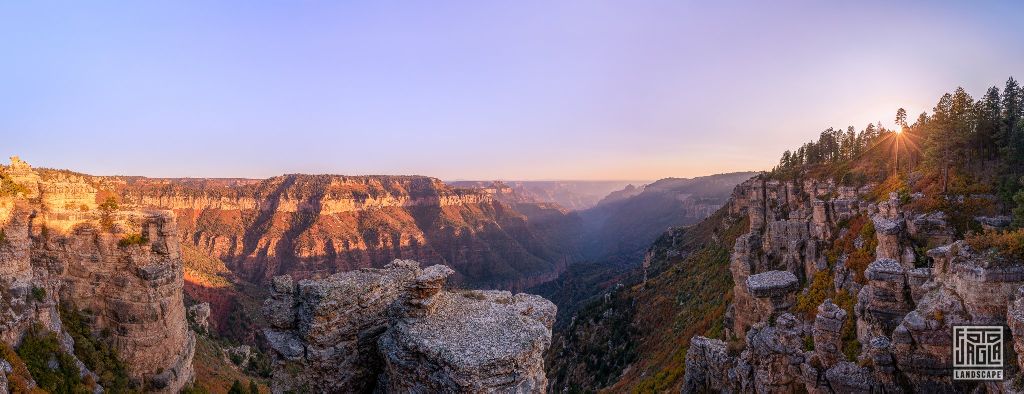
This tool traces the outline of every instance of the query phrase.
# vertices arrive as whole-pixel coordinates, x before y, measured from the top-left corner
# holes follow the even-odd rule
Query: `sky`
[[[36,166],[71,169],[97,175],[140,175],[156,177],[267,177],[285,173],[418,174],[449,180],[653,179],[771,168],[783,152],[813,138],[824,128],[891,124],[897,107],[906,107],[912,118],[933,106],[940,95],[961,85],[976,97],[1012,75],[1024,80],[1024,6],[1019,2],[855,2],[530,1],[285,1],[1,2],[0,11],[0,156],[16,155]]]

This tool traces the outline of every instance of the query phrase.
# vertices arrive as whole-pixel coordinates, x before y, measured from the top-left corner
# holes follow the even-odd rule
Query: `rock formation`
[[[211,311],[209,303],[204,302],[190,306],[187,310],[187,316],[189,320],[195,327],[198,332],[205,332],[209,330],[209,319]]]
[[[114,345],[138,388],[161,392],[176,392],[193,379],[192,360],[196,340],[186,324],[182,290],[182,263],[178,248],[178,236],[173,215],[167,211],[99,208],[97,190],[87,177],[65,171],[35,170],[16,158],[12,158],[11,165],[3,170],[3,175],[21,187],[20,191],[0,197],[0,294],[0,341],[17,345],[28,326],[38,323],[57,333],[63,351],[73,353],[73,340],[64,331],[57,306],[62,304],[93,313],[93,329],[109,331]],[[83,368],[83,375],[92,373]]]
[[[847,322],[847,312],[833,303],[831,299],[828,299],[818,307],[812,330],[813,341],[816,357],[819,364],[816,368],[827,370],[841,361],[844,357],[841,351],[842,344],[841,331],[843,327]]]
[[[264,333],[274,351],[274,392],[309,390],[317,392],[366,392],[374,389],[392,392],[542,392],[548,383],[543,371],[543,353],[550,344],[555,308],[552,303],[536,296],[498,291],[474,291],[452,292],[443,290],[446,279],[454,272],[446,266],[436,265],[421,269],[416,261],[396,260],[381,269],[368,268],[337,274],[323,280],[301,280],[296,283],[288,276],[274,278],[273,294],[263,306],[271,326]]]
[[[1019,392],[1016,374],[1024,361],[1010,358],[1005,372],[1013,378],[1004,383],[953,382],[952,377],[953,325],[1008,325],[1016,355],[1024,348],[1024,265],[991,252],[973,250],[966,242],[957,240],[944,212],[915,212],[894,194],[875,204],[865,196],[874,187],[848,188],[826,181],[779,181],[755,178],[736,187],[730,211],[749,216],[749,232],[736,240],[730,262],[734,286],[733,302],[725,318],[726,338],[738,346],[698,336],[691,339],[687,354],[684,392],[714,391],[731,392],[896,392],[907,391],[950,392],[958,391]],[[995,227],[1006,225],[1001,218],[977,217],[980,226]],[[821,272],[833,280],[819,282],[815,276]],[[801,313],[794,313],[793,292],[796,296]],[[843,297],[843,302],[815,297]]]

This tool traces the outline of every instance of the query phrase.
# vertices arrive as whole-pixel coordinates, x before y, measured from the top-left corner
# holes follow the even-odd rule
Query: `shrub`
[[[270,359],[264,353],[255,350],[246,367],[246,372],[252,375],[264,378],[270,378],[272,375],[272,365]]]
[[[845,288],[838,291],[833,299],[834,303],[847,312],[847,316],[841,331],[841,336],[843,344],[843,352],[849,361],[855,361],[861,350],[861,345],[856,336],[856,318],[854,312],[854,308],[856,300]]]
[[[814,351],[815,349],[813,338],[813,336],[809,335],[805,335],[803,339],[803,346],[805,351]]]
[[[126,247],[134,245],[142,245],[148,243],[148,238],[140,234],[131,234],[118,241],[118,247]]]
[[[113,215],[119,208],[117,201],[113,196],[107,198],[104,202],[99,205],[100,215],[100,223],[103,229],[108,231],[112,231],[114,226]]]
[[[31,290],[31,297],[34,301],[38,302],[42,302],[46,296],[46,292],[45,288],[33,286]]]
[[[0,229],[0,246],[5,246],[9,244],[5,231],[2,229]]]
[[[1024,227],[1024,189],[1014,194],[1013,201],[1016,205],[1012,212],[1013,214],[1013,223],[1015,227],[1019,228]]]
[[[1000,232],[991,231],[980,234],[971,234],[967,236],[966,241],[973,248],[979,251],[992,251],[1006,258],[1017,260],[1024,260],[1024,229],[1013,230]]]
[[[242,387],[242,385],[238,380],[234,380],[234,381],[228,392],[228,394],[245,394],[246,390]]]
[[[843,236],[835,240],[827,253],[827,257],[830,264],[836,263],[842,255],[848,256],[844,264],[854,275],[855,283],[866,284],[864,273],[867,267],[874,259],[874,253],[877,243],[873,222],[864,215],[858,215],[843,223],[849,229]],[[860,248],[856,247],[855,242],[858,237],[864,242]]]
[[[126,393],[138,391],[133,388],[126,366],[119,356],[111,341],[109,330],[96,335],[88,323],[89,318],[87,314],[74,308],[72,305],[65,304],[60,307],[61,319],[67,332],[71,335],[74,341],[74,351],[76,356],[92,371],[98,375],[100,379],[99,383],[109,392],[116,393]]]
[[[61,351],[56,335],[39,324],[35,324],[28,331],[21,345],[17,350],[17,354],[24,362],[28,370],[40,388],[52,393],[73,393],[92,392],[85,385],[79,375],[79,371],[72,357]],[[50,368],[50,360],[56,360],[56,368]]]
[[[32,380],[32,376],[24,362],[12,347],[0,340],[0,359],[6,360],[12,366],[12,371],[6,375],[8,382],[8,388],[11,393],[46,393],[39,389],[30,392],[28,388]]]
[[[794,308],[795,312],[801,313],[808,319],[813,319],[817,312],[817,308],[824,300],[833,296],[834,290],[831,272],[827,270],[822,270],[815,274],[807,291],[797,295],[796,304]]]
[[[25,187],[14,182],[8,177],[6,175],[0,174],[0,197],[24,195],[28,193],[28,189]]]

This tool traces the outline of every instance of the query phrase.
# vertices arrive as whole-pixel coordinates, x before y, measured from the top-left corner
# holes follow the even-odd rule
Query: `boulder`
[[[209,324],[208,320],[210,316],[211,312],[210,304],[206,302],[201,303],[190,306],[187,310],[187,315],[190,322],[201,332],[207,332],[209,328]]]
[[[551,342],[551,330],[556,310],[554,304],[538,296],[500,291],[475,291],[451,292],[444,290],[446,280],[454,272],[446,266],[437,265],[421,269],[417,261],[396,260],[381,269],[364,269],[336,274],[325,279],[294,282],[290,277],[277,277],[273,282],[273,293],[263,306],[271,325],[263,332],[273,351],[274,375],[271,391],[354,392],[538,392],[546,389],[543,355]]]
[[[298,390],[310,390],[320,392],[363,392],[374,388],[383,363],[375,343],[388,326],[388,309],[405,294],[406,290],[422,272],[416,262],[397,260],[380,269],[364,269],[336,274],[322,280],[304,280],[294,283],[290,277],[274,278],[272,295],[264,304],[264,311],[271,325],[263,332],[273,351],[273,378],[272,389],[275,393]]]
[[[552,303],[531,297],[516,297],[507,292],[487,292],[465,293],[442,292],[435,295],[430,313],[413,315],[397,320],[378,341],[380,352],[384,355],[387,392],[441,392],[464,393],[489,392],[543,392],[547,386],[543,356],[551,342],[551,325],[555,309]]]

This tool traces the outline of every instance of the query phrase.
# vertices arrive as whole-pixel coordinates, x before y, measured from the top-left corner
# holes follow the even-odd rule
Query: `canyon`
[[[718,206],[729,204],[732,187],[753,173],[736,173],[689,179],[666,179],[640,187],[628,185],[582,210],[570,210],[539,195],[452,186],[433,178],[413,176],[286,175],[267,179],[164,179],[126,176],[92,176],[65,170],[36,169],[16,158],[1,170],[4,180],[20,188],[3,199],[2,277],[6,279],[4,342],[16,345],[39,325],[57,334],[64,353],[75,355],[75,342],[67,328],[70,310],[82,311],[89,329],[118,352],[128,367],[132,388],[176,393],[197,380],[192,358],[202,359],[202,376],[210,376],[210,360],[241,354],[243,367],[255,352],[269,352],[274,393],[305,388],[330,391],[356,387],[401,390],[498,390],[543,391],[562,382],[550,370],[564,364],[547,351],[550,345],[563,350],[566,333],[580,328],[571,322],[579,307],[636,270],[657,278],[665,269],[645,246],[669,236],[698,239],[688,227],[708,217],[715,224]],[[482,344],[495,351],[492,358],[469,357]],[[264,349],[215,344],[215,337]],[[85,363],[78,362],[84,380],[96,379]],[[560,307],[539,296],[513,292],[524,288],[556,301]],[[357,311],[339,316],[339,305],[351,305]],[[468,290],[464,288],[501,288],[513,290]],[[349,363],[365,367],[336,369]]]
[[[264,337],[272,351],[274,392],[314,388],[320,391],[357,392],[377,386],[393,391],[442,391],[475,392],[483,390],[543,391],[547,385],[542,356],[549,344],[556,307],[541,297],[504,291],[444,290],[450,277],[474,278],[472,268],[461,265],[466,275],[440,264],[421,269],[419,261],[396,259],[381,265],[374,261],[405,253],[441,260],[440,252],[415,243],[429,240],[410,217],[405,224],[399,210],[419,212],[434,210],[439,227],[462,225],[452,232],[489,231],[499,223],[479,224],[480,217],[508,209],[479,192],[448,188],[434,179],[411,177],[288,176],[257,183],[245,180],[181,180],[169,182],[133,177],[94,177],[62,170],[35,169],[16,157],[0,171],[5,193],[0,200],[0,317],[0,344],[19,347],[19,354],[0,352],[0,388],[3,392],[58,388],[45,371],[24,372],[29,342],[53,333],[56,343],[60,368],[72,367],[83,390],[179,392],[195,382],[193,363],[199,337],[206,338],[214,312],[208,302],[185,307],[186,264],[199,271],[211,261],[183,263],[199,254],[223,252],[232,270],[217,272],[224,279],[259,281],[265,274],[272,278],[264,309],[267,323]],[[364,250],[348,261],[352,266],[304,269],[315,264],[336,264],[334,260],[302,261],[302,257],[333,255],[337,250],[291,253],[295,240],[283,237],[311,213],[325,221],[310,218],[303,230],[316,232],[330,243],[328,217],[371,215],[376,219],[391,219],[395,227],[377,226],[376,231],[394,230],[393,237],[379,238],[364,233],[360,239],[337,237]],[[93,359],[81,349],[93,342],[74,330],[85,323],[87,336],[114,348],[132,381],[122,389],[101,370],[91,371]],[[260,231],[224,232],[223,222],[210,223],[208,216],[246,218]],[[269,208],[256,198],[263,187],[278,190]],[[248,359],[251,351],[244,347],[215,350]],[[253,256],[268,257],[267,266],[250,269]],[[503,217],[512,226],[525,226],[522,216]],[[474,255],[468,254],[455,262],[468,263]],[[310,183],[322,187],[307,194]],[[366,350],[380,342],[380,350]]]

